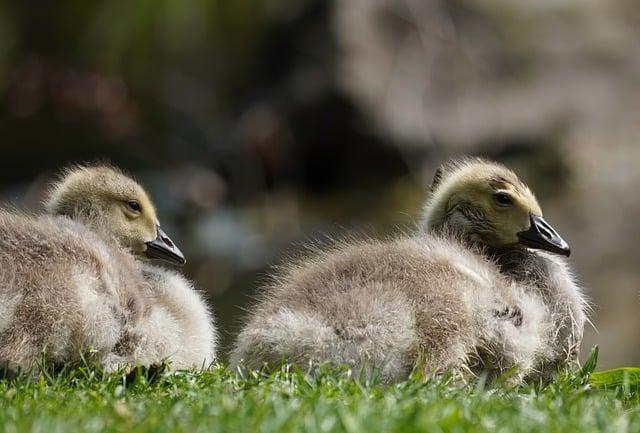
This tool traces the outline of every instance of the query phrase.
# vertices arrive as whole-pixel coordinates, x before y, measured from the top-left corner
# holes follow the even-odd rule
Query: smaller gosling
[[[532,193],[511,171],[500,165],[479,160],[466,160],[449,165],[436,176],[425,212],[423,232],[386,241],[345,242],[285,266],[261,294],[236,342],[230,359],[233,367],[272,368],[284,361],[304,366],[320,363],[345,364],[369,374],[375,371],[385,383],[405,380],[414,369],[420,368],[428,377],[450,371],[463,377],[487,372],[491,379],[509,370],[516,370],[512,380],[517,382],[553,372],[576,357],[585,319],[583,298],[563,262],[529,249],[541,249],[568,256],[568,246],[542,218],[542,212]],[[515,258],[555,265],[553,275],[539,271],[534,279],[524,271],[527,266]]]
[[[92,358],[107,370],[138,364],[146,365],[176,358],[173,368],[196,368],[214,361],[217,336],[210,312],[198,293],[179,274],[140,262],[136,257],[144,256],[180,264],[185,261],[182,253],[160,227],[153,204],[142,187],[118,169],[101,167],[77,167],[66,171],[61,180],[53,186],[46,204],[49,215],[31,216],[5,212],[0,213],[0,309],[3,319],[0,323],[0,360],[12,368],[33,369],[41,358],[52,364],[76,363],[84,349],[92,348]],[[163,278],[150,278],[154,274],[163,275]],[[145,266],[155,271],[144,272]]]

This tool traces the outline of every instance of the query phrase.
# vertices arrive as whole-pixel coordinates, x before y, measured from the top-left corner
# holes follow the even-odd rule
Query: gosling
[[[117,169],[106,167],[79,167],[68,170],[51,191],[45,206],[49,215],[34,216],[1,211],[0,219],[0,360],[11,368],[37,369],[41,360],[54,365],[77,363],[84,354],[110,371],[126,365],[155,363],[175,356],[178,362],[170,364],[175,368],[197,367],[214,360],[216,336],[210,314],[197,293],[178,275],[141,263],[136,257],[145,256],[181,264],[185,262],[183,254],[160,228],[153,205],[143,188]],[[200,326],[193,326],[193,320],[200,320]],[[153,278],[157,273],[165,278]]]
[[[541,210],[533,194],[511,171],[500,165],[479,160],[466,160],[447,165],[436,174],[421,226],[416,234],[385,241],[367,240],[341,243],[327,250],[315,252],[295,263],[285,265],[262,292],[235,344],[231,357],[232,367],[273,368],[283,362],[314,366],[319,363],[344,364],[367,375],[377,374],[384,383],[402,381],[418,368],[428,377],[449,371],[466,379],[485,372],[492,378],[510,370],[514,381],[550,376],[576,359],[585,321],[585,302],[565,263],[560,259],[535,249],[566,256],[570,248],[543,219]]]

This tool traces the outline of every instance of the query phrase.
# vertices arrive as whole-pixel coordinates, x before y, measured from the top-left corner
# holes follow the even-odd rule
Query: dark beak
[[[531,226],[529,230],[517,234],[521,244],[530,248],[543,250],[568,257],[570,256],[571,250],[568,244],[562,238],[542,217],[531,214],[530,217]]]
[[[180,265],[184,265],[186,262],[184,255],[180,250],[159,226],[157,226],[157,236],[155,240],[146,243],[147,248],[146,252],[146,256],[153,259],[157,259]]]

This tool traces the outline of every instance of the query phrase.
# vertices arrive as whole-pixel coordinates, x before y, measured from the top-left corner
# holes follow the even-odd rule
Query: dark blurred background
[[[575,268],[594,304],[593,321],[598,330],[588,329],[583,353],[596,343],[601,347],[601,368],[640,363],[640,255],[636,245],[640,236],[640,7],[636,0],[542,0],[528,3],[503,0],[166,0],[28,1],[0,1],[0,199],[15,206],[38,209],[43,190],[57,169],[73,162],[104,160],[123,166],[148,186],[158,204],[162,222],[188,255],[187,274],[209,293],[228,347],[253,292],[269,267],[310,240],[353,232],[377,236],[410,226],[418,215],[433,169],[451,156],[471,154],[497,159],[514,167],[535,189],[548,217],[573,244]]]

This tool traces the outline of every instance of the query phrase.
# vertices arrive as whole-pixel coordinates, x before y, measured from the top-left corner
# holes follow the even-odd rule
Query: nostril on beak
[[[542,228],[541,227],[540,232],[547,237],[551,237],[552,235],[552,233],[548,230],[546,228]]]
[[[167,237],[164,237],[163,235],[162,239],[165,243],[167,245],[172,248],[174,247],[174,245],[172,241]]]

